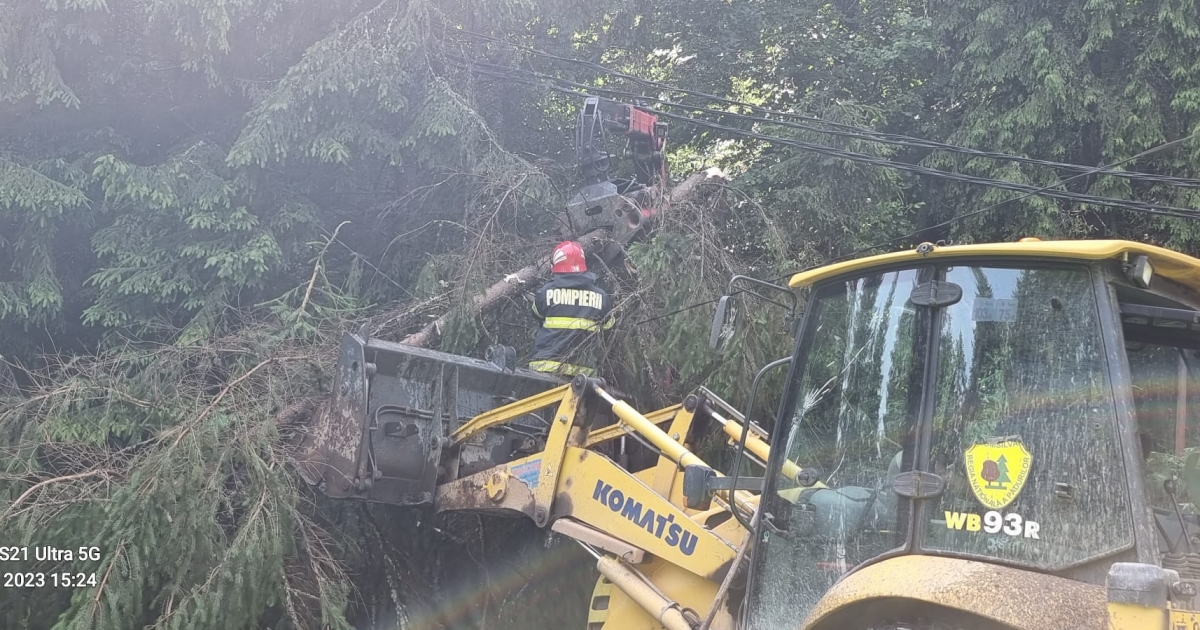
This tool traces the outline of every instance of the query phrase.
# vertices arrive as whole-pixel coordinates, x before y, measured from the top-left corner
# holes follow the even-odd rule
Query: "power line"
[[[1044,186],[1043,188],[1001,201],[967,213],[956,216],[935,225],[919,229],[908,234],[862,248],[842,256],[825,260],[820,264],[775,278],[770,282],[777,282],[803,272],[855,257],[861,254],[912,238],[924,232],[951,225],[967,218],[987,212],[1009,203],[1021,200],[1047,190]],[[1157,145],[1137,154],[1109,164],[1097,167],[1095,171],[1122,165],[1182,143],[1200,136],[1200,130],[1185,137]],[[659,320],[706,305],[716,303],[721,298],[715,298],[676,309],[667,313],[640,321],[634,325],[639,325]],[[1064,184],[1072,180],[1094,174],[1091,172],[1083,172],[1059,183]],[[739,290],[730,295],[736,295],[745,291]]]
[[[924,232],[953,224],[967,218],[987,212],[1003,205],[1023,199],[1036,194],[1044,188],[1038,191],[1030,192],[995,203],[973,211],[956,216],[935,225],[920,229],[905,235],[877,243],[842,256],[825,260],[821,264],[799,270],[771,280],[771,282],[777,282],[799,273],[849,259],[868,252],[912,238]],[[1096,168],[1096,170],[1116,167],[1185,142],[1200,136],[1200,130],[1185,137],[1157,145],[1135,155]],[[658,316],[639,321],[634,325],[639,325],[671,317],[679,313],[717,302],[721,298],[715,298],[683,307]],[[1091,175],[1091,172],[1085,172],[1062,181],[1063,184],[1074,179]],[[738,290],[733,295],[743,292]]]
[[[668,318],[687,311],[718,302],[720,297],[696,303],[670,311],[666,313],[639,321],[634,324],[636,326]],[[742,292],[740,291],[730,295],[735,295]]]
[[[667,318],[703,306],[715,303],[719,301],[720,297],[688,305],[660,315],[649,318],[636,322],[635,326]],[[791,277],[800,271],[786,274],[770,280],[769,282],[776,283],[780,281]],[[744,289],[740,289],[727,295],[734,296],[748,292]]]
[[[922,232],[943,227],[1016,201],[1037,195],[1063,200],[1199,221],[1200,214],[1193,210],[1164,205],[1053,190],[1075,179],[1098,174],[1112,174],[1161,183],[1167,183],[1155,175],[1111,169],[1200,136],[1200,131],[1185,137],[1164,143],[1110,164],[1090,168],[1080,165],[1053,163],[995,153],[996,159],[1012,159],[1075,169],[1087,169],[1071,177],[1047,186],[1037,187],[913,165],[809,142],[753,132],[704,120],[649,108],[644,108],[663,117],[740,136],[799,148],[842,159],[929,176],[1017,191],[1022,194],[952,218],[944,222],[825,261],[820,266],[826,265],[918,235]],[[587,97],[588,93],[557,86],[552,82],[561,82],[575,88],[660,102],[679,108],[693,108],[632,93],[589,86],[532,71],[492,64],[471,62],[460,58],[451,58],[477,73],[543,87],[565,94]],[[717,302],[718,298],[696,303],[635,323],[641,325]],[[1200,181],[1182,178],[1165,178],[1180,182],[1169,184],[1193,187]],[[735,115],[757,121],[778,124],[782,121]],[[512,72],[533,76],[533,78],[515,77]],[[828,131],[803,126],[807,130],[821,132]],[[728,114],[700,108],[711,113]],[[977,150],[955,147],[968,151]]]
[[[663,117],[744,137],[802,149],[836,158],[933,177],[1009,190],[1068,201],[1199,221],[1200,214],[1191,209],[1144,202],[1054,190],[1062,181],[1046,187],[1041,187],[946,171],[849,151],[815,143],[754,132],[709,121],[649,108],[643,108]],[[560,87],[530,71],[491,64],[481,64],[459,59],[473,72],[542,87],[574,96],[585,97],[591,94],[573,89]],[[592,89],[587,86],[564,80],[558,80],[583,89]],[[1094,174],[1086,172],[1072,178]],[[488,68],[500,68],[503,72]]]
[[[935,169],[849,151],[823,145],[740,130],[735,128],[704,121],[704,126],[759,140],[796,147],[832,157],[939,178],[1028,193],[1025,197],[1035,195],[1082,203],[1132,210],[1196,220],[1200,218],[1200,214],[1190,209],[1165,205],[1054,190],[1054,186],[1060,186],[1063,182],[1038,188],[1034,186]],[[693,119],[664,112],[655,112],[670,118],[700,124]]]
[[[1089,175],[1104,175],[1155,184],[1160,184],[1186,188],[1200,188],[1200,179],[1170,176],[1134,171],[1115,170],[1112,166],[1097,167],[1046,160],[999,152],[976,149],[899,134],[894,134],[829,120],[810,115],[776,110],[746,102],[679,87],[621,72],[593,62],[557,55],[495,37],[462,29],[457,30],[473,38],[500,43],[536,56],[569,63],[628,80],[645,87],[687,95],[758,112],[765,116],[753,116],[678,103],[664,99],[626,91],[585,85],[529,70],[517,69],[550,80],[562,82],[579,88],[657,103],[664,106],[749,121],[767,123],[822,134],[906,147],[936,150],[996,160],[1008,161],[1057,169],[1085,172]],[[826,129],[765,117],[774,116],[818,123],[835,129]]]
[[[924,232],[948,226],[969,218],[989,211],[1012,202],[1021,200],[1045,190],[1044,188],[1014,197],[956,216],[934,225],[919,229],[906,235],[863,248],[841,257],[822,263],[827,264],[853,257],[866,252],[875,250],[916,236]],[[1200,130],[1184,137],[1158,145],[1135,155],[1098,168],[1110,168],[1118,166],[1182,143],[1200,136]],[[1087,176],[1093,173],[1085,172],[1062,181],[1062,185],[1079,177]],[[1190,219],[1194,217],[1183,217]]]

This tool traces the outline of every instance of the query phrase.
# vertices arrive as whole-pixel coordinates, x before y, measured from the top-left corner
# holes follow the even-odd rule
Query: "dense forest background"
[[[670,113],[670,171],[675,180],[712,166],[728,174],[720,203],[676,207],[602,279],[616,297],[623,323],[607,341],[603,369],[649,409],[704,383],[736,400],[757,367],[788,352],[770,313],[725,356],[712,355],[702,344],[711,306],[732,273],[771,278],[881,244],[884,251],[927,241],[971,242],[1020,238],[1131,238],[1200,254],[1200,231],[1188,213],[1200,199],[1200,66],[1200,9],[1193,0],[594,0],[343,0],[0,0],[0,355],[0,545],[99,546],[101,560],[75,564],[102,578],[97,588],[0,591],[0,628],[333,628],[556,627],[582,624],[582,599],[593,578],[575,552],[515,533],[521,526],[450,517],[421,528],[423,515],[323,501],[298,483],[288,462],[298,411],[327,385],[337,335],[366,324],[373,335],[396,340],[448,312],[439,348],[476,357],[492,342],[528,349],[534,325],[519,300],[479,319],[471,308],[474,294],[546,253],[561,238],[555,216],[576,187],[574,128],[581,91],[642,103]],[[484,587],[445,582],[439,576],[487,573]]]

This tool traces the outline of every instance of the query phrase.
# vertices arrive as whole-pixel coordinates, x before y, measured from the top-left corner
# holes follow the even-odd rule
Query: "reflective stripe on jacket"
[[[592,376],[596,373],[594,369],[563,362],[548,360],[536,360],[530,362],[529,368],[535,371],[560,374],[566,376],[574,376],[580,374],[587,376]]]
[[[614,323],[610,315],[612,307],[610,298],[605,291],[596,284],[596,276],[591,273],[572,273],[568,274],[555,274],[552,279],[540,288],[535,297],[533,304],[534,315],[542,320],[542,328],[538,331],[530,364],[532,370],[565,372],[564,367],[576,368],[580,366],[565,364],[560,366],[559,362],[570,360],[573,354],[593,332],[610,329]]]

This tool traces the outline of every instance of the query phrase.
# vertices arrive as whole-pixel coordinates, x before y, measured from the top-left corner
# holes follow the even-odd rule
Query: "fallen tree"
[[[409,619],[425,613],[435,617],[431,628],[476,627],[486,618],[560,615],[577,609],[523,609],[518,592],[495,588],[456,619],[437,619],[435,591],[466,587],[478,557],[496,561],[519,532],[496,535],[475,517],[450,516],[432,529],[415,525],[419,516],[387,506],[331,501],[300,484],[291,468],[295,443],[323,397],[341,333],[390,316],[407,328],[430,307],[413,301],[387,313],[336,310],[336,291],[319,263],[309,279],[276,307],[242,312],[227,335],[173,343],[132,340],[89,356],[49,358],[46,366],[30,373],[31,383],[18,398],[0,391],[0,437],[5,454],[0,475],[0,536],[16,541],[65,547],[99,546],[101,558],[78,567],[96,573],[97,586],[80,599],[67,592],[51,603],[25,592],[11,599],[11,619],[38,619],[31,627],[48,627],[57,621],[64,630],[126,626],[134,616],[153,627],[245,627],[259,621],[298,629],[349,628],[368,616],[367,627],[381,625],[377,610]],[[686,209],[702,215],[720,207],[725,180],[718,171],[689,176],[670,192],[671,217]],[[475,315],[489,314],[550,269],[543,254],[535,262],[507,275],[472,300]],[[411,345],[437,345],[446,314],[404,339]],[[555,552],[564,566],[579,567],[577,585],[584,589],[591,573],[569,551]],[[602,230],[580,236],[588,251],[599,252],[612,242]],[[244,582],[263,585],[252,597],[242,596]],[[527,540],[540,540],[541,531],[523,523]],[[451,301],[440,294],[433,305]]]
[[[551,265],[549,255],[541,255],[535,263],[509,274],[473,298],[473,314],[478,317],[490,312],[509,299],[516,297],[535,279],[549,274]],[[719,169],[711,168],[691,175],[671,189],[663,212],[669,212],[669,208],[676,205],[700,203],[715,208],[720,206],[718,198],[728,180]],[[450,315],[447,313],[437,317],[418,331],[403,338],[399,343],[419,347],[432,347],[437,343]],[[598,254],[612,243],[606,230],[599,228],[577,238],[587,254]]]

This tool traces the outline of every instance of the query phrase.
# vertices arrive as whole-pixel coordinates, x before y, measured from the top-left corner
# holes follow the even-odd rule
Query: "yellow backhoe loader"
[[[1200,260],[1164,249],[1128,241],[1022,241],[1014,243],[920,247],[799,272],[786,288],[738,277],[717,307],[710,341],[719,351],[738,329],[739,312],[774,302],[795,319],[791,354],[763,368],[754,383],[774,369],[786,369],[784,395],[768,431],[704,388],[666,409],[640,414],[601,380],[579,377],[569,383],[509,365],[504,352],[487,362],[346,334],[340,351],[334,395],[309,434],[299,457],[302,476],[332,497],[524,517],[576,541],[595,555],[600,576],[591,601],[587,630],[723,628],[829,630],[1200,630],[1200,518]],[[760,466],[762,477],[723,475],[697,457],[698,444],[711,432],[722,432],[736,455]]]

